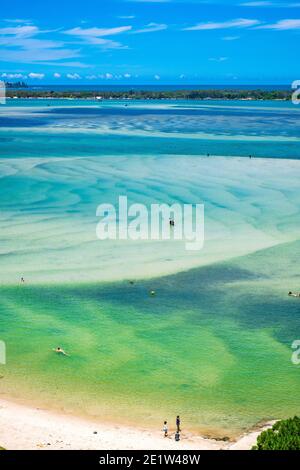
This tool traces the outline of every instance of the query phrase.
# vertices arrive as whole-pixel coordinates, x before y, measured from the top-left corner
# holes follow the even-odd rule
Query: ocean
[[[143,102],[17,99],[0,108],[0,227],[1,231],[0,274],[0,339],[7,345],[7,364],[0,366],[0,392],[9,398],[96,419],[160,429],[163,421],[181,415],[185,430],[220,437],[234,437],[264,420],[292,416],[300,412],[300,370],[291,360],[293,343],[300,335],[300,299],[288,297],[287,292],[299,290],[298,264],[300,237],[300,119],[299,108],[288,102],[211,101],[207,102],[165,101]],[[97,240],[97,206],[102,203],[118,204],[119,195],[126,195],[129,201],[150,207],[152,203],[205,204],[205,247],[197,252],[187,252],[182,241]],[[62,358],[51,350],[62,346],[71,356]]]

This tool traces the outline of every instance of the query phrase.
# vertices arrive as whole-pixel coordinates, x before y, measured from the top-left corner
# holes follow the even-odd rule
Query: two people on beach
[[[176,428],[175,437],[175,441],[180,441],[181,423],[180,417],[179,414],[176,418]],[[165,438],[168,437],[168,426],[167,421],[164,421],[163,432],[164,432],[164,436]]]

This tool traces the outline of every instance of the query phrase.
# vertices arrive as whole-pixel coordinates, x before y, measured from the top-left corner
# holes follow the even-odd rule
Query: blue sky
[[[298,51],[300,28],[300,0],[271,1],[191,0],[86,0],[82,2],[66,0],[43,2],[14,0],[2,3],[0,29],[0,78],[8,80],[23,79],[29,83],[86,84],[98,83],[115,84],[172,84],[258,84],[288,83],[300,78]]]

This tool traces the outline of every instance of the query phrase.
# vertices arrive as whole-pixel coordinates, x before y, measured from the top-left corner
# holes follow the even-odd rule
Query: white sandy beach
[[[249,450],[256,442],[257,437],[263,429],[268,428],[270,424],[265,427],[242,436],[235,442],[227,442],[208,439],[183,432],[181,441],[177,444],[171,432],[170,438],[163,438],[163,432],[109,424],[103,424],[86,420],[68,415],[54,413],[40,408],[32,408],[0,399],[0,445],[8,450],[136,450]]]

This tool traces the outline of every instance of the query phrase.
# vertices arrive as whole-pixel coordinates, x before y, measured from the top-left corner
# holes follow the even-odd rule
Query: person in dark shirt
[[[181,424],[180,417],[180,416],[178,415],[176,419],[176,425],[178,434],[181,430],[180,427]]]

